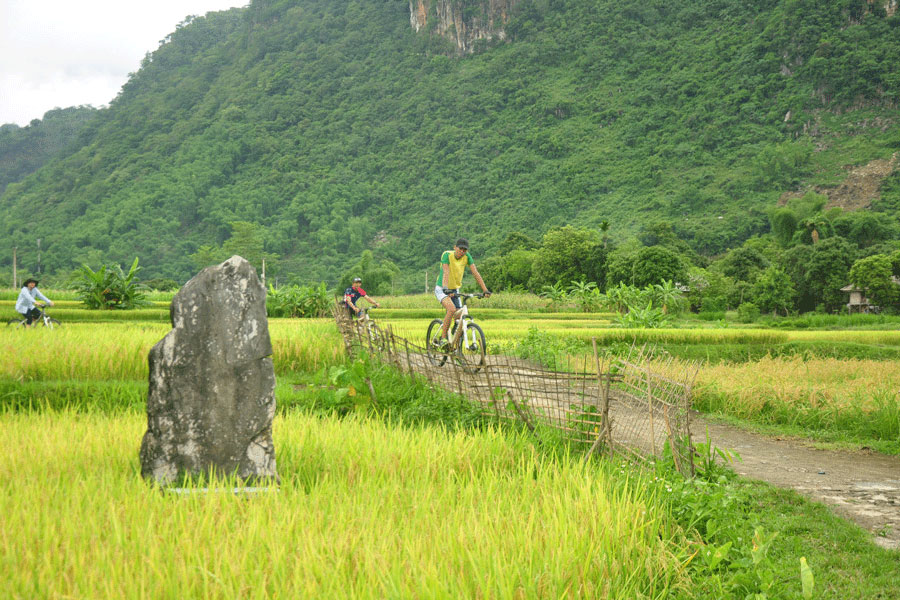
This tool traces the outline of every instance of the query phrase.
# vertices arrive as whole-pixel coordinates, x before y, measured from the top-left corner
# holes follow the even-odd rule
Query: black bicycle
[[[44,307],[37,319],[33,320],[32,325],[41,325],[49,329],[53,329],[61,326],[60,321],[54,318],[49,317],[46,307]],[[25,328],[27,320],[21,316],[20,317],[7,320],[7,327]]]

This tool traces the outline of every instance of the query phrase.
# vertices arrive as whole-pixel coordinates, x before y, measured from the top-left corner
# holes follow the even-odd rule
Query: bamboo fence
[[[679,471],[686,476],[694,476],[694,467],[690,428],[690,391],[697,369],[695,364],[681,365],[678,378],[666,377],[651,369],[648,355],[644,348],[633,348],[626,357],[608,356],[599,351],[594,339],[592,360],[568,364],[560,370],[551,370],[536,362],[503,355],[486,355],[484,363],[475,364],[458,354],[428,354],[424,346],[393,334],[390,327],[380,328],[375,322],[352,319],[341,303],[333,311],[348,354],[354,356],[365,353],[393,366],[407,375],[421,377],[431,385],[462,396],[479,405],[485,415],[501,420],[520,422],[533,432],[548,427],[572,444],[584,448],[586,454],[601,453],[643,460],[669,453]],[[672,363],[662,366],[662,372],[671,373]]]

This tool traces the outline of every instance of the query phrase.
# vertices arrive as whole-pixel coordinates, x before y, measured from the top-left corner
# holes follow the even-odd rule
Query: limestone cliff
[[[504,27],[509,19],[510,12],[520,0],[410,0],[410,24],[417,32],[423,29],[432,30],[436,33],[452,40],[460,53],[472,52],[473,44],[478,40],[505,39]]]

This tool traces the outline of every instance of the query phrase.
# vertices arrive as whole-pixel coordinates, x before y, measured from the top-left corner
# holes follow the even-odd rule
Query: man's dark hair
[[[37,286],[39,282],[38,281],[38,280],[31,278],[29,278],[23,282],[23,287],[28,285],[28,284],[33,282]]]
[[[467,239],[465,238],[460,238],[456,241],[455,246],[461,249],[468,249],[469,247],[469,243]]]

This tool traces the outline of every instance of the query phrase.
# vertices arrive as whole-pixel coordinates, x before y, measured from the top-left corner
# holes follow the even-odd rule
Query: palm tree
[[[802,221],[802,225],[809,231],[813,246],[820,240],[822,231],[825,230],[827,234],[828,221],[821,215],[816,215]]]
[[[605,249],[607,246],[608,232],[610,225],[608,220],[600,221],[599,228],[602,233],[602,242]]]

